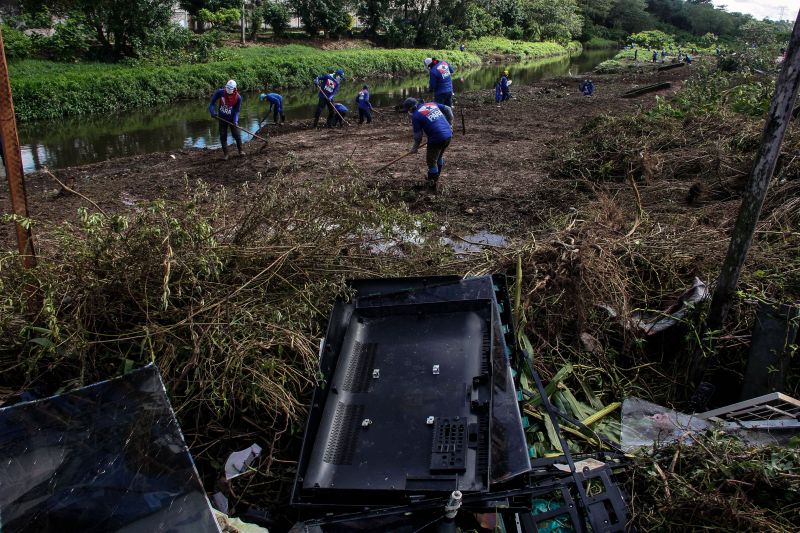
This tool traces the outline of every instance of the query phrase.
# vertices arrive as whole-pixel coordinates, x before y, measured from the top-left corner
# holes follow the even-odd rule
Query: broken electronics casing
[[[351,299],[336,301],[320,351],[320,383],[314,392],[292,495],[292,504],[300,509],[308,531],[397,531],[413,522],[415,529],[441,512],[452,490],[464,493],[464,509],[473,513],[503,511],[506,524],[515,523],[518,532],[532,532],[547,520],[572,520],[576,530],[623,531],[627,520],[625,497],[611,479],[613,462],[604,453],[592,456],[609,464],[589,470],[576,470],[569,454],[567,458],[573,469],[566,473],[555,467],[564,457],[530,460],[511,363],[524,360],[516,346],[505,275],[474,278],[443,277],[353,281]],[[539,495],[551,502],[545,509],[532,509],[531,500]],[[584,490],[590,482],[601,489],[589,498]]]

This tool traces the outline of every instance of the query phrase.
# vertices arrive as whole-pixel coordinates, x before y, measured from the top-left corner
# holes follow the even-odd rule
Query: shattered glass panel
[[[133,533],[172,532],[215,532],[219,530],[156,367],[151,365],[119,378],[99,383],[68,393],[0,409],[0,530],[4,533],[29,532],[98,532],[121,531]]]
[[[622,404],[622,423],[621,448],[627,452],[633,451],[642,447],[651,448],[655,445],[670,443],[679,441],[687,443],[692,443],[694,433],[709,428],[708,423],[696,416],[687,415],[636,397],[628,397]]]

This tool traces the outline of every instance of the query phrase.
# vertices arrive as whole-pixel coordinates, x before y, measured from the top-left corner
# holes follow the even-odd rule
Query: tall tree
[[[645,0],[617,0],[609,13],[609,23],[624,30],[629,33],[635,33],[647,29],[653,25],[653,21],[651,16],[646,10],[646,5]]]
[[[550,0],[526,0],[523,10],[526,16],[526,29],[527,37],[537,40],[547,40],[559,42],[565,44],[582,33],[583,21],[576,0],[561,0],[557,2]]]
[[[137,46],[146,45],[152,32],[167,27],[170,23],[174,0],[44,0],[43,4],[55,13],[67,15],[71,13],[77,13],[83,16],[88,26],[92,28],[98,41],[110,56],[116,58],[135,55]]]

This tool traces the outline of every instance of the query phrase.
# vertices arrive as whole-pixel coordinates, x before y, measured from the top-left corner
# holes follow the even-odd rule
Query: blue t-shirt
[[[452,79],[451,75],[455,70],[445,61],[441,61],[432,67],[430,73],[430,81],[429,88],[435,95],[446,94],[450,94],[453,92]]]
[[[266,95],[266,99],[270,104],[270,110],[273,106],[277,107],[278,111],[282,112],[283,97],[279,94],[275,93],[270,93]]]
[[[507,76],[503,75],[500,80],[500,85],[501,89],[504,93],[508,92],[508,80]]]
[[[339,113],[344,114],[348,112],[348,108],[342,104],[341,103],[337,103],[333,105],[339,112]]]
[[[232,106],[227,105],[224,98],[225,92],[225,88],[219,88],[212,96],[209,108],[210,113],[215,113],[215,104],[219,99],[220,102],[217,114],[226,120],[235,124],[238,124],[239,115],[242,99],[241,94],[237,94],[236,103]]]
[[[428,143],[440,143],[452,138],[452,129],[450,124],[445,116],[440,109],[438,104],[432,102],[420,105],[412,115],[412,120],[413,130],[416,134],[422,131],[428,136]]]
[[[373,109],[369,100],[370,96],[369,91],[363,88],[358,94],[356,99],[359,109],[367,111]]]
[[[332,101],[338,92],[339,88],[339,82],[335,79],[333,75],[329,74],[325,74],[316,78],[315,81],[319,86],[322,91],[328,99]]]

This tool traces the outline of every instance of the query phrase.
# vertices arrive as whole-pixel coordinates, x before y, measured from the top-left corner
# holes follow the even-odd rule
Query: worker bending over
[[[404,100],[403,107],[404,111],[411,114],[413,133],[413,144],[409,153],[416,153],[422,140],[423,132],[428,138],[426,157],[428,185],[435,189],[444,164],[444,154],[450,143],[453,134],[452,130],[453,114],[451,108],[443,104],[429,103],[412,98]]]
[[[340,103],[337,103],[333,105],[338,113],[334,116],[332,126],[334,127],[338,126],[339,128],[343,127],[344,123],[343,121],[349,110],[347,107]]]
[[[586,79],[580,86],[580,90],[584,96],[592,96],[594,92],[595,88],[593,83],[590,79]]]
[[[432,58],[426,58],[423,63],[430,69],[429,86],[429,91],[434,94],[434,101],[452,108],[453,85],[452,82],[452,76],[454,69],[445,61]]]
[[[285,116],[283,112],[283,98],[280,94],[274,93],[262,94],[259,95],[259,100],[263,102],[265,100],[270,104],[266,115],[273,114],[273,122],[277,124],[285,122]],[[280,123],[279,119],[280,116]]]
[[[329,112],[326,122],[326,127],[331,127],[334,122],[335,113],[333,105],[334,99],[339,90],[341,80],[345,77],[344,71],[340,69],[333,73],[321,75],[314,79],[314,84],[318,90],[318,105],[315,112],[313,127],[317,127],[321,113],[323,108],[327,107]]]
[[[219,137],[223,153],[223,159],[228,160],[227,140],[229,126],[231,134],[235,140],[239,155],[243,155],[241,136],[238,123],[242,98],[238,91],[236,82],[233,80],[229,80],[224,87],[217,90],[212,96],[209,107],[209,111],[212,117],[219,119]]]

